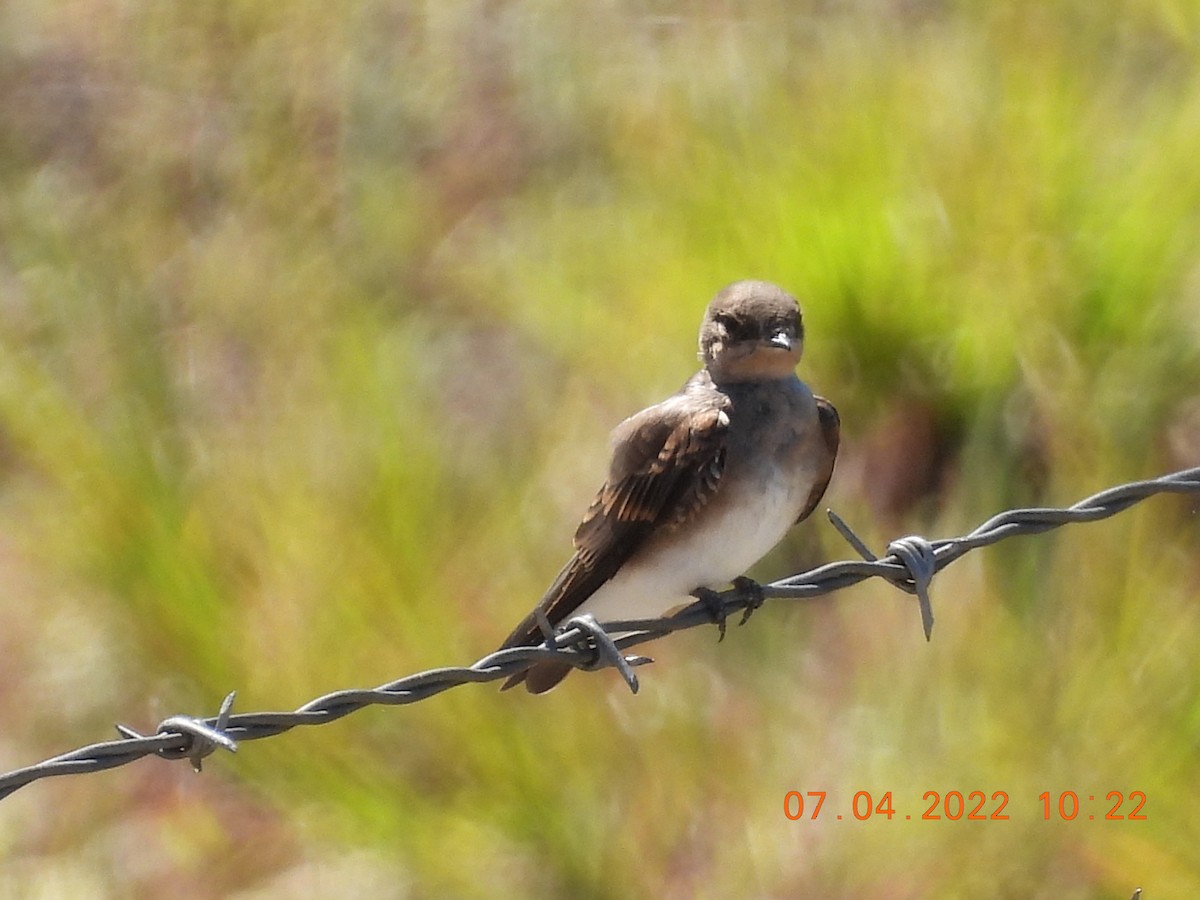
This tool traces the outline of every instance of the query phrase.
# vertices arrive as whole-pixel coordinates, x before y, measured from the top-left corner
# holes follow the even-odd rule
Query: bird
[[[777,544],[792,525],[806,518],[815,509],[831,480],[840,440],[840,417],[831,402],[815,394],[795,373],[804,349],[804,326],[799,302],[782,288],[767,281],[741,280],[720,290],[706,307],[699,334],[699,357],[704,365],[674,395],[627,418],[612,431],[608,474],[573,536],[574,552],[532,611],[513,630],[499,649],[542,645],[544,622],[557,629],[575,616],[591,614],[598,622],[655,618],[697,598],[712,600],[715,587],[731,583],[761,597],[761,587],[742,575]],[[556,686],[571,670],[569,663],[540,661],[507,678],[503,690],[523,683],[530,693],[541,694]]]

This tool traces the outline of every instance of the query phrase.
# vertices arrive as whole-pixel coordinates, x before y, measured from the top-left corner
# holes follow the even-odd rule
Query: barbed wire
[[[298,727],[329,723],[371,705],[406,705],[461,685],[503,680],[535,663],[552,659],[586,671],[615,666],[635,694],[639,686],[633,667],[652,661],[642,656],[626,657],[621,651],[677,631],[716,622],[724,635],[725,617],[741,611],[744,620],[767,599],[806,599],[826,594],[877,577],[917,597],[927,640],[934,623],[928,588],[934,575],[970,551],[1019,535],[1037,534],[1071,523],[1088,522],[1110,517],[1149,497],[1165,493],[1200,493],[1200,467],[1110,488],[1066,508],[1029,508],[1009,510],[992,517],[964,536],[933,540],[914,535],[891,541],[883,558],[877,558],[832,510],[829,518],[863,559],[833,562],[762,586],[741,579],[731,591],[711,592],[668,618],[599,623],[587,616],[569,620],[564,629],[538,647],[512,648],[491,653],[469,666],[437,668],[407,676],[372,689],[341,690],[316,698],[293,711],[231,714],[235,693],[227,695],[216,717],[200,718],[178,715],[163,720],[152,735],[143,735],[124,725],[116,726],[123,739],[87,746],[0,776],[0,800],[39,778],[107,770],[153,754],[168,759],[189,759],[199,772],[202,759],[220,747],[235,753],[240,742],[271,737]]]

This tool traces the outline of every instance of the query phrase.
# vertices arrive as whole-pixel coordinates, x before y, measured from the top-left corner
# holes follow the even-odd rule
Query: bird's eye
[[[718,313],[714,315],[714,321],[727,333],[732,333],[736,332],[740,324],[736,318],[726,313]]]

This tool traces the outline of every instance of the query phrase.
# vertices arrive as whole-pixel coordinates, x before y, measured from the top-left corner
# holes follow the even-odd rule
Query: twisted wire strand
[[[623,650],[680,630],[723,621],[730,613],[743,612],[743,621],[765,599],[806,599],[834,592],[876,576],[917,597],[927,638],[934,623],[927,590],[934,575],[969,552],[1014,536],[1038,534],[1072,523],[1088,522],[1110,517],[1153,495],[1200,493],[1200,466],[1157,478],[1114,486],[1066,508],[1024,508],[998,513],[964,536],[932,540],[913,535],[891,542],[884,557],[877,559],[834,513],[830,518],[863,559],[838,561],[761,586],[761,593],[734,588],[689,605],[668,618],[609,622],[599,626],[589,616],[571,620],[558,635],[540,646],[513,648],[491,653],[469,666],[439,668],[416,673],[370,689],[339,690],[314,699],[291,712],[231,713],[235,693],[226,697],[217,716],[202,719],[179,715],[166,718],[152,735],[142,735],[125,725],[116,726],[123,739],[92,744],[0,776],[0,800],[36,780],[53,776],[94,772],[121,766],[152,754],[169,759],[187,758],[199,772],[202,759],[220,747],[235,753],[239,742],[271,737],[301,726],[324,725],[371,705],[402,705],[417,702],[459,685],[503,680],[536,662],[554,659],[586,671],[615,666],[635,693],[638,685],[632,668],[651,661],[643,656],[624,657]]]

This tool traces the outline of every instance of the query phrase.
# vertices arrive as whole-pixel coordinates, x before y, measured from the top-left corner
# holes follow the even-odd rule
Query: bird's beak
[[[770,346],[787,351],[792,351],[794,344],[793,338],[789,336],[786,332],[780,331],[773,335],[768,342]]]

